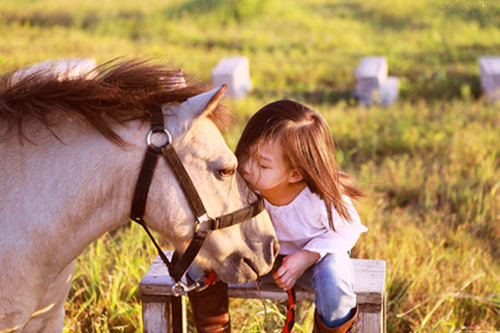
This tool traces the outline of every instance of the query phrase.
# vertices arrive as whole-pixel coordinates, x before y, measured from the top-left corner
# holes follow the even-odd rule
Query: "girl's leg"
[[[315,302],[317,313],[327,327],[337,327],[342,325],[351,320],[355,314],[356,308],[356,296],[353,289],[354,277],[354,271],[348,252],[340,253],[328,254],[307,271],[296,283],[300,286],[314,289],[315,295]]]

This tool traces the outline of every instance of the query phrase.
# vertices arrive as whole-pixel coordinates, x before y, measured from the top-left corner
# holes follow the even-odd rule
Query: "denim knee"
[[[356,296],[354,292],[354,269],[348,253],[338,253],[328,254],[312,267],[312,280],[315,293],[315,304],[318,312],[326,325],[330,327],[340,326],[350,318],[351,311],[356,305]]]

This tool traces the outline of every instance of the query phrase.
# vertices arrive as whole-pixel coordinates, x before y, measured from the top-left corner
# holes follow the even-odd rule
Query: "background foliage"
[[[180,68],[204,81],[209,81],[211,69],[225,56],[242,55],[249,57],[254,90],[244,99],[228,102],[236,116],[236,126],[224,135],[233,149],[248,117],[267,102],[282,98],[296,99],[319,110],[328,121],[338,146],[338,157],[343,168],[355,176],[369,196],[356,204],[370,231],[361,238],[353,253],[355,257],[387,260],[387,327],[389,332],[492,332],[500,331],[500,212],[499,185],[500,116],[496,105],[487,105],[480,91],[478,57],[485,55],[500,55],[500,4],[492,0],[417,0],[409,2],[404,0],[352,1],[328,0],[179,0],[78,0],[65,2],[54,0],[0,0],[0,71],[5,72],[50,58],[91,57],[101,63],[116,57],[145,57]],[[133,225],[97,241],[79,258],[72,291],[66,305],[67,315],[65,332],[133,332],[142,330],[138,284],[156,254],[140,230]],[[351,96],[355,83],[353,72],[363,56],[382,55],[388,57],[389,73],[400,78],[400,101],[391,108],[359,107]],[[266,316],[260,301],[231,300],[234,332],[277,332],[282,323],[283,304],[266,302]],[[313,307],[307,303],[301,303],[297,331],[310,332]]]

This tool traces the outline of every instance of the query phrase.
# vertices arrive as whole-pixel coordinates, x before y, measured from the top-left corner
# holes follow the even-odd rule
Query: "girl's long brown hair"
[[[236,147],[236,153],[241,167],[254,151],[255,146],[271,140],[277,140],[282,145],[285,161],[291,168],[295,168],[299,171],[310,190],[320,196],[325,202],[330,216],[332,205],[342,218],[348,221],[352,220],[342,196],[344,194],[354,199],[363,196],[362,192],[351,184],[352,178],[345,173],[339,171],[335,155],[335,147],[329,127],[325,120],[320,114],[297,102],[289,100],[281,100],[269,104],[260,109],[248,122]]]

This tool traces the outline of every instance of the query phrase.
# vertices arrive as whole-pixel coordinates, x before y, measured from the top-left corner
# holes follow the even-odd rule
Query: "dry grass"
[[[225,137],[233,149],[249,116],[267,102],[285,97],[299,100],[319,110],[328,120],[339,148],[338,157],[344,169],[353,174],[369,195],[356,205],[369,231],[360,240],[354,252],[357,257],[387,260],[388,332],[500,332],[500,169],[500,124],[498,107],[485,104],[480,92],[478,57],[484,55],[500,55],[500,5],[492,1],[442,1],[416,0],[344,1],[294,0],[285,2],[252,0],[202,1],[197,0],[169,1],[117,1],[0,0],[0,70],[4,72],[49,58],[74,57],[94,57],[99,63],[118,56],[152,56],[156,61],[171,64],[208,81],[211,69],[222,57],[235,54],[249,56],[254,90],[246,99],[230,103],[238,123]],[[98,240],[79,258],[73,288],[67,303],[66,332],[129,332],[142,331],[138,283],[156,254],[134,227]],[[387,55],[390,73],[401,78],[400,102],[391,108],[362,108],[349,96],[355,85],[353,72],[362,56]],[[277,330],[281,324],[282,304],[266,303],[268,316],[264,319],[262,303],[233,300],[231,304],[234,332],[260,332]],[[304,302],[296,331],[310,331],[312,307]]]

